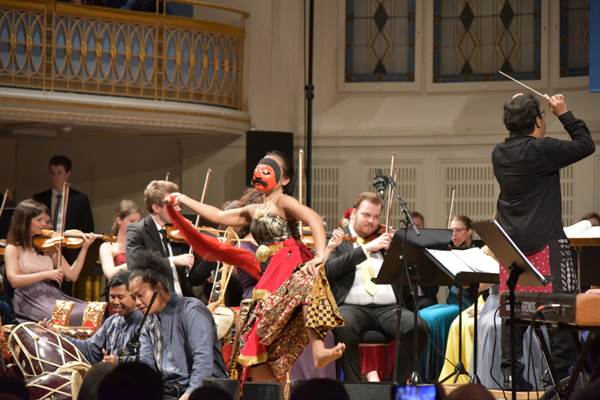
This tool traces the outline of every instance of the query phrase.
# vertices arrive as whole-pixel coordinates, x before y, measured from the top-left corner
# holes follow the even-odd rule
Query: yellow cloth
[[[364,239],[357,236],[357,242],[363,249],[367,258],[361,263],[356,267],[361,271],[364,287],[366,292],[372,296],[376,295],[377,289],[377,285],[371,279],[376,277],[376,276],[372,267],[368,251],[364,249]]]
[[[474,310],[473,305],[462,312],[462,355],[461,359],[465,368],[468,373],[473,373],[472,368],[474,341]],[[451,324],[449,331],[444,364],[439,376],[440,381],[454,372],[454,366],[458,362],[459,334],[459,317],[457,316]],[[469,376],[462,374],[456,382],[460,384],[469,383]],[[484,303],[483,297],[478,297],[478,315]],[[454,376],[445,382],[451,383],[455,383]]]

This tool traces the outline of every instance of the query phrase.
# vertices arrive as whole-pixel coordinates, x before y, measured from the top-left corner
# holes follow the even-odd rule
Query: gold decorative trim
[[[0,0],[1,11],[8,17],[0,19],[1,29],[8,30],[9,46],[1,55],[10,61],[0,72],[0,85],[50,91],[60,91],[207,104],[241,110],[243,105],[243,43],[245,32],[243,28],[212,22],[179,17],[57,2],[53,0]],[[17,48],[25,44],[24,58],[17,54]],[[27,37],[21,41],[16,33],[26,31]],[[210,8],[210,4],[196,3]],[[219,6],[211,8],[227,9]]]

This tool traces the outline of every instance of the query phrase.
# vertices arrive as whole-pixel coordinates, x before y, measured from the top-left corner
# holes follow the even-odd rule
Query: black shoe
[[[515,383],[516,390],[519,391],[529,392],[533,389],[533,385],[531,383],[524,379],[522,375],[519,375]],[[512,379],[511,375],[504,375],[503,389],[507,391],[512,389]]]

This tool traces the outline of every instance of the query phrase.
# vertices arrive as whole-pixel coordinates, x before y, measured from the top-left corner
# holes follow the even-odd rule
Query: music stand
[[[443,264],[430,249],[425,249],[425,253],[430,260],[436,265],[438,270],[444,272],[454,283],[459,289],[459,313],[458,317],[459,331],[458,360],[453,372],[442,379],[440,383],[447,381],[450,377],[455,376],[454,382],[455,384],[461,374],[469,375],[462,361],[462,311],[463,286],[484,283],[498,283],[499,277],[499,272],[482,272],[464,261],[462,256],[458,257],[465,264],[465,270],[456,272],[456,269],[450,271],[450,267]],[[477,289],[474,295],[475,301],[473,306],[474,328],[474,333],[473,340],[474,344],[473,361],[473,374],[470,381],[474,383],[480,383],[477,373],[477,347],[478,343],[477,326],[478,322],[477,318],[478,308],[477,300],[478,296]],[[473,250],[467,249],[455,249],[447,252],[468,252]],[[478,248],[477,252],[482,252]]]
[[[506,266],[510,272],[507,282],[509,290],[510,324],[511,374],[511,389],[512,399],[516,400],[516,389],[515,385],[516,371],[515,348],[515,288],[520,279],[522,284],[530,286],[545,286],[548,282],[546,278],[534,267],[501,226],[494,220],[487,220],[473,223],[473,228],[484,241],[494,254],[496,258],[501,264]]]
[[[446,285],[443,274],[439,275],[434,267],[429,265],[421,267],[427,261],[421,249],[427,246],[439,249],[446,249],[451,241],[452,231],[445,229],[421,229],[419,235],[413,230],[404,229],[396,232],[390,245],[379,273],[375,280],[376,284],[395,284],[408,285],[416,307],[417,287],[419,283],[419,273],[430,278],[427,283],[436,282],[438,277],[442,283],[436,283],[436,285]],[[418,341],[417,334],[418,310],[415,308],[413,323],[414,330],[413,339],[414,352],[413,369],[411,380],[411,384],[420,384],[420,378],[417,370],[418,360]],[[398,314],[401,309],[401,299],[397,298]],[[400,338],[400,327],[398,325],[396,338],[398,342]],[[394,374],[397,379],[397,362],[394,362]],[[399,346],[396,346],[396,361],[399,354]],[[420,272],[415,269],[416,265],[420,265]],[[400,314],[397,319],[400,326]]]

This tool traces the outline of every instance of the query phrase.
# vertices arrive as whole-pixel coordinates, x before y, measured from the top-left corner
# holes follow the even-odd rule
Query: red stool
[[[361,374],[364,375],[371,371],[376,370],[381,380],[392,380],[393,370],[394,363],[389,361],[394,359],[395,355],[396,343],[396,339],[391,339],[379,331],[370,330],[364,333],[363,338],[359,345],[361,364]]]

